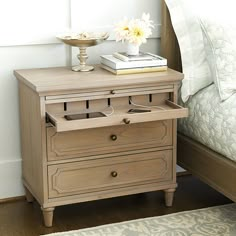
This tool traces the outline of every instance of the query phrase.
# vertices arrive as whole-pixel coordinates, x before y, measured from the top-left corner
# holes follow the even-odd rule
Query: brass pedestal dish
[[[70,35],[58,36],[57,38],[64,42],[65,44],[76,47],[79,47],[80,52],[77,56],[80,62],[81,63],[77,66],[72,67],[72,70],[78,72],[78,71],[85,72],[91,71],[95,68],[94,67],[86,64],[86,59],[87,61],[88,57],[86,50],[88,46],[89,47],[97,45],[101,43],[109,37],[108,33],[79,33],[81,34],[74,35]]]

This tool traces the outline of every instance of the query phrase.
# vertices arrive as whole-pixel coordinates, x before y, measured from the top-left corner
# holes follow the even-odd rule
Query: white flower
[[[150,15],[148,12],[147,14],[145,13],[142,14],[142,19],[145,23],[148,29],[149,28],[154,28],[153,22],[154,21],[150,20]]]
[[[129,32],[129,23],[127,18],[124,18],[123,20],[117,23],[115,30],[116,35],[116,39],[117,43],[119,41],[125,42],[123,41],[126,40],[127,37]]]
[[[146,31],[146,27],[142,21],[138,20],[134,20],[130,22],[129,27],[129,34],[127,36],[127,40],[128,42],[140,45],[143,43],[146,43],[146,38],[147,36]]]
[[[120,41],[124,42],[125,41],[139,45],[143,44],[141,43],[146,43],[147,39],[152,33],[152,28],[154,28],[153,23],[154,22],[150,20],[150,14],[143,13],[141,19],[133,19],[129,21],[128,20],[127,18],[124,18],[124,20],[118,23],[115,28],[116,37],[116,41]]]

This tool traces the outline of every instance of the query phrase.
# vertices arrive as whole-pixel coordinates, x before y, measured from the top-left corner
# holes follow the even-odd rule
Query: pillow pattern
[[[209,51],[208,60],[213,76],[214,81],[218,89],[221,101],[223,101],[230,97],[234,93],[236,92],[236,27],[228,24],[227,22],[222,21],[218,21],[205,18],[207,19],[201,19],[200,21],[202,29],[207,40],[205,42],[205,46],[210,49]]]
[[[213,82],[211,75],[210,69],[207,61],[205,52],[202,32],[200,23],[197,16],[194,12],[195,4],[199,1],[193,0],[165,0],[171,16],[172,24],[178,40],[180,48],[182,63],[183,72],[185,76],[182,82],[181,91],[181,98],[185,103],[191,95],[193,95],[200,90]]]

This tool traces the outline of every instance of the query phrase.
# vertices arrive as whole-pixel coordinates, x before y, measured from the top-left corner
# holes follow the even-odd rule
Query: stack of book
[[[101,67],[117,75],[127,74],[138,73],[152,72],[163,71],[167,70],[167,59],[157,55],[149,53],[140,53],[139,55],[135,56],[127,55],[126,53],[118,52],[117,52],[112,55],[102,55],[101,58]]]

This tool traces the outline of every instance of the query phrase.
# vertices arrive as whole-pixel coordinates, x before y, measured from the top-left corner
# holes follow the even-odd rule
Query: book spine
[[[118,59],[123,60],[121,61],[128,62],[129,61],[129,57],[128,59],[127,57],[122,55],[118,53],[115,53],[112,55]]]
[[[107,66],[112,68],[113,69],[118,69],[116,67],[116,63],[113,62],[101,56],[101,62],[100,60],[101,64],[103,64]]]
[[[112,68],[113,69],[128,69],[133,68],[146,67],[163,66],[167,66],[167,61],[165,60],[157,60],[139,61],[122,62],[118,62],[116,63],[111,61],[105,58],[101,57],[101,63],[106,65]]]
[[[158,67],[150,67],[142,68],[132,69],[134,70],[130,69],[125,70],[127,69],[120,70],[117,70],[116,73],[118,75],[132,74],[139,73],[143,73],[158,72],[165,71],[167,70],[167,66],[162,66]]]
[[[113,73],[113,74],[120,75],[130,74],[139,73],[156,72],[161,71],[165,71],[167,70],[167,66],[152,67],[138,68],[128,69],[124,69],[116,70],[109,67],[105,65],[101,64],[101,66],[102,68],[107,70]]]

